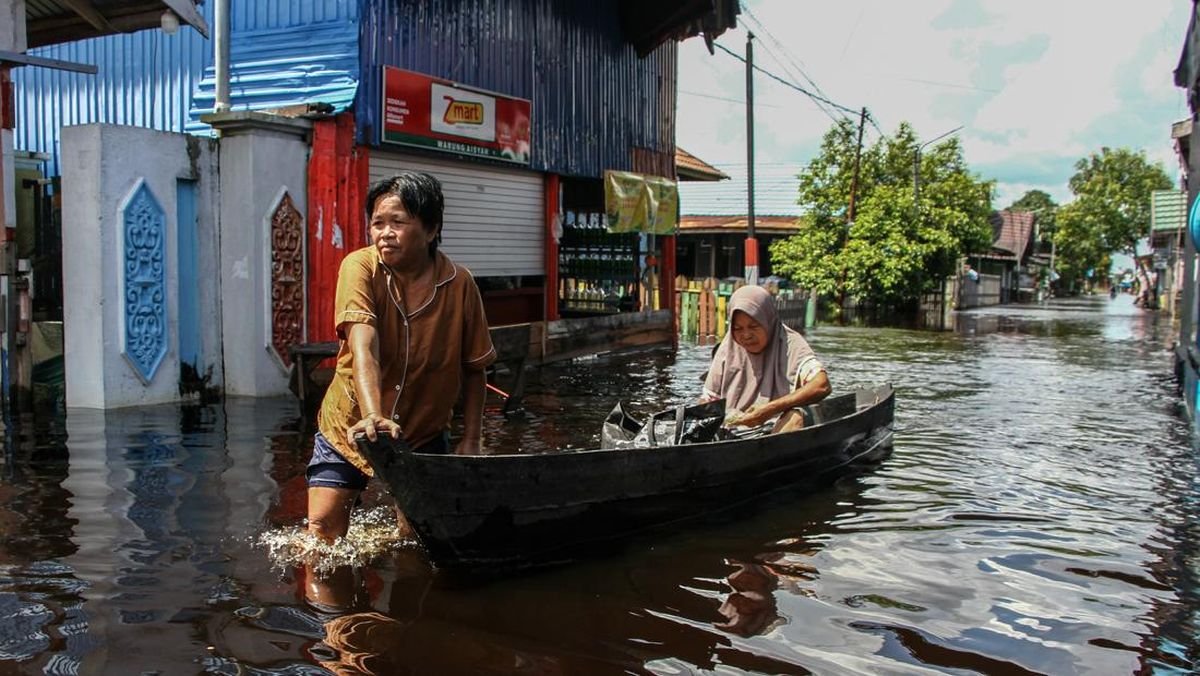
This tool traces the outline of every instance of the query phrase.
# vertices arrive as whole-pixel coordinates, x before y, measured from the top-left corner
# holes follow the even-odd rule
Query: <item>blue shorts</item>
[[[307,486],[312,487],[322,487],[341,488],[361,491],[366,488],[369,477],[345,459],[319,431],[314,435],[314,444],[312,456],[306,470]],[[449,437],[444,433],[420,447],[413,449],[415,453],[444,454],[449,451]]]

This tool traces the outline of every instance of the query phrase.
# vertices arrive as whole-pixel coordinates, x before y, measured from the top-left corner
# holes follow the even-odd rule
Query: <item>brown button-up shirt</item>
[[[432,297],[422,306],[406,311],[394,274],[381,260],[373,245],[348,254],[340,266],[335,301],[335,322],[340,341],[335,374],[323,400],[318,419],[318,429],[346,460],[369,476],[374,474],[366,459],[346,439],[347,430],[362,418],[353,377],[353,358],[347,337],[351,323],[366,323],[375,327],[379,343],[381,397],[379,414],[395,421],[413,447],[425,444],[447,430],[465,371],[481,371],[496,359],[478,289],[469,272],[438,251],[434,265],[435,288]]]

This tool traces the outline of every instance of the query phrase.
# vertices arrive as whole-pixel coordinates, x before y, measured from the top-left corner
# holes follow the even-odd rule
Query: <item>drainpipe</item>
[[[216,0],[214,11],[215,24],[214,31],[214,56],[216,87],[214,112],[218,113],[228,111],[230,107],[230,0]]]

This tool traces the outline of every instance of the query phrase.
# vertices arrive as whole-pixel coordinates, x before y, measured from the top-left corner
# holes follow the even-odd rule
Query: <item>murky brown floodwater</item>
[[[1072,673],[1192,672],[1198,659],[1196,612],[1200,558],[1197,460],[1170,373],[1170,328],[1119,297],[1060,301],[1044,307],[1007,308],[970,314],[954,333],[821,326],[809,338],[828,366],[836,388],[888,380],[898,387],[895,453],[875,470],[808,496],[779,500],[741,518],[634,541],[612,555],[478,585],[453,584],[428,568],[418,550],[374,532],[386,554],[370,566],[318,579],[277,563],[260,538],[286,535],[304,516],[303,467],[312,442],[291,401],[229,400],[221,407],[188,410],[166,407],[103,414],[72,410],[63,424],[7,447],[0,482],[0,673],[103,674],[529,673]],[[676,355],[663,351],[579,361],[530,373],[527,419],[506,423],[492,410],[488,443],[527,452],[591,444],[602,416],[621,397],[645,413],[695,396],[709,347],[683,346]]]

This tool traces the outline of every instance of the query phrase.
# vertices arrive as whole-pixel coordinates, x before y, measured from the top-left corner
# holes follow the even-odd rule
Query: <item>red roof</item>
[[[730,178],[724,173],[677,146],[676,145],[675,155],[676,171],[680,180],[691,180],[714,181]]]
[[[684,216],[680,218],[679,234],[713,234],[726,232],[735,233],[743,233],[747,230],[748,220],[746,216],[713,216]],[[803,228],[803,220],[793,216],[763,216],[755,215],[755,233],[772,234],[795,234]]]

